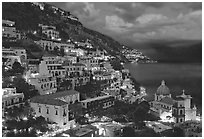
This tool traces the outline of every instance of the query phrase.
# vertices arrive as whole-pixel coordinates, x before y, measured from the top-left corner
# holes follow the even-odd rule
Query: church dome
[[[170,93],[170,92],[169,88],[165,85],[165,81],[163,79],[161,83],[161,84],[158,88],[156,94],[159,95],[169,95]]]

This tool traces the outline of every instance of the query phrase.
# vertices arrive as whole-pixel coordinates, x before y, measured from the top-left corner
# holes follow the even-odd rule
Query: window
[[[41,107],[39,107],[39,113],[41,113]]]
[[[58,115],[58,110],[56,110],[56,115]]]
[[[180,115],[182,115],[183,114],[183,110],[180,110]]]
[[[47,114],[49,114],[49,109],[47,107]]]
[[[66,116],[66,110],[64,108],[63,116]]]

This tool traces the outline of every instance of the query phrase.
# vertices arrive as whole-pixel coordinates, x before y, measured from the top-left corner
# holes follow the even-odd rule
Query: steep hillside
[[[120,51],[123,45],[109,37],[100,33],[87,28],[82,25],[78,20],[74,20],[69,18],[65,18],[65,16],[73,16],[70,12],[64,11],[61,9],[45,3],[41,3],[40,5],[35,3],[24,3],[20,2],[16,3],[10,3],[3,2],[2,5],[2,18],[4,19],[11,20],[16,22],[16,28],[22,32],[26,33],[37,30],[39,24],[54,25],[60,33],[60,38],[61,36],[63,42],[68,39],[72,39],[74,41],[84,41],[88,38],[92,44],[96,47],[98,47],[106,50],[109,54],[113,55],[117,55],[120,59],[121,56],[123,60],[124,58],[120,53]]]

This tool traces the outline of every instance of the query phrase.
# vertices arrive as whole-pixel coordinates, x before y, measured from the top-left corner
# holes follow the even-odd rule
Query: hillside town
[[[109,54],[106,50],[92,44],[88,39],[81,41],[76,41],[70,38],[66,40],[62,40],[61,35],[55,26],[46,24],[38,24],[39,30],[23,33],[16,29],[16,21],[2,20],[2,88],[2,136],[7,137],[25,136],[32,137],[103,137],[157,136],[161,137],[168,136],[179,136],[198,137],[202,136],[202,122],[201,118],[197,113],[197,107],[190,102],[193,98],[184,90],[177,96],[173,98],[169,89],[163,80],[155,93],[154,101],[146,99],[147,93],[145,87],[139,85],[131,75],[128,69],[125,69],[122,62],[115,56]],[[147,58],[140,51],[124,48],[121,53],[128,59],[138,60]],[[25,42],[32,41],[33,47],[37,47],[44,53],[39,57],[35,56],[28,52],[27,48],[20,45],[12,45],[20,41]],[[62,10],[60,15],[71,20],[79,20],[70,14],[67,16]],[[44,9],[42,4],[34,3],[42,10]],[[148,58],[146,62],[147,63],[155,63]],[[61,10],[53,6],[57,11]]]

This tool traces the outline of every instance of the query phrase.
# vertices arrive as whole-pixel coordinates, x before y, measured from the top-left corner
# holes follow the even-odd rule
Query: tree
[[[61,87],[66,90],[68,90],[72,85],[72,81],[71,80],[67,80],[65,79],[60,83],[60,87]]]
[[[177,127],[173,127],[173,137],[184,137],[184,132],[181,128]]]
[[[65,55],[64,48],[62,46],[60,49],[60,55],[63,56]]]
[[[124,127],[122,133],[122,137],[135,137],[135,133],[134,128],[130,127]]]
[[[40,116],[41,117],[37,117],[35,121],[35,124],[33,125],[36,130],[41,130],[39,131],[44,132],[48,131],[48,123],[45,119],[44,117]]]
[[[133,119],[136,125],[138,125],[139,129],[141,127],[144,127],[144,120],[148,119],[147,118],[147,117],[150,107],[148,103],[149,102],[144,101],[142,102],[138,105],[133,113]]]
[[[25,69],[26,68],[22,67],[20,63],[16,61],[15,61],[12,66],[12,71],[14,74],[19,73],[23,74],[23,73]]]
[[[121,63],[119,59],[115,59],[111,61],[110,62],[114,70],[122,70],[123,69],[123,65],[122,67]]]
[[[13,85],[13,87],[16,87],[16,91],[24,94],[24,99],[26,100],[35,96],[39,95],[39,93],[36,89],[35,91],[35,87],[31,85],[30,85],[26,82],[24,78],[20,77],[16,77],[18,78],[14,78]]]

